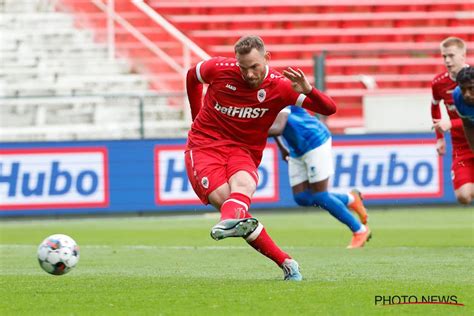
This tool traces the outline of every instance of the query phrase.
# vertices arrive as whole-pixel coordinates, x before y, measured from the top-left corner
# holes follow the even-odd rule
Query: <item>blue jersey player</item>
[[[318,206],[326,210],[332,215],[347,226],[354,234],[348,248],[360,248],[371,238],[371,232],[367,225],[367,213],[362,201],[362,197],[359,191],[354,190],[346,194],[340,194],[328,192],[329,177],[334,174],[334,170],[332,154],[332,141],[330,132],[323,123],[300,107],[294,106],[288,106],[280,112],[269,131],[269,136],[274,136],[284,158],[288,163],[289,177],[294,199],[299,206]],[[360,221],[349,211],[348,206],[358,214]],[[282,135],[289,147],[289,151],[280,139]]]
[[[470,147],[474,153],[474,67],[465,67],[457,74],[456,81],[458,85],[453,93],[453,99],[455,104],[456,110],[461,118],[463,122],[464,132]]]

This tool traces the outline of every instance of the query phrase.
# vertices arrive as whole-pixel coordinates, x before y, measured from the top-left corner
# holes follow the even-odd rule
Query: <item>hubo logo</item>
[[[154,155],[155,173],[155,201],[157,205],[195,204],[199,205],[201,203],[195,194],[187,176],[184,157],[185,145],[156,146]],[[251,201],[260,202],[271,202],[279,200],[277,186],[278,181],[277,170],[277,150],[275,145],[272,144],[267,146],[264,152],[262,160],[258,170],[259,181],[256,193]]]
[[[432,140],[411,140],[389,141],[384,140],[383,142],[360,141],[342,142],[335,143],[334,149],[335,173],[332,179],[332,185],[335,190],[343,191],[356,187],[364,191],[364,196],[374,198],[419,197],[438,197],[442,195],[443,180],[442,163],[441,159],[437,154]]]
[[[105,148],[97,148],[76,148],[22,149],[0,150],[0,210],[59,208],[82,207],[107,207],[109,202],[108,187],[107,152]]]

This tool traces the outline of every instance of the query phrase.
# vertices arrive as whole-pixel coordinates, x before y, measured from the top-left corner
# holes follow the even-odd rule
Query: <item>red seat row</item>
[[[363,75],[370,76],[376,83],[376,91],[396,93],[419,91],[428,92],[432,76],[444,70],[439,53],[439,42],[448,36],[458,36],[467,41],[469,47],[474,45],[474,1],[468,0],[342,0],[335,1],[317,0],[263,0],[244,3],[238,0],[150,0],[146,2],[211,55],[232,56],[234,43],[242,35],[257,34],[263,37],[272,56],[271,64],[279,69],[288,66],[300,66],[312,79],[313,67],[313,56],[323,51],[327,52],[326,68],[328,93],[334,97],[340,109],[337,115],[328,122],[335,129],[362,124],[361,98],[368,91],[367,86],[359,77]],[[155,56],[137,42],[134,37],[118,29],[117,46],[121,54],[134,59],[137,71],[147,71],[167,79],[171,86],[182,86],[182,80],[167,65],[156,60]],[[170,55],[179,63],[183,64],[181,47],[149,19],[143,16],[129,0],[115,0],[117,11],[129,22]],[[98,15],[96,8],[86,8],[78,4],[75,9],[90,13],[93,27],[104,30],[106,26],[106,20]],[[81,3],[82,1],[65,0],[70,2]],[[102,30],[99,34],[106,35]]]

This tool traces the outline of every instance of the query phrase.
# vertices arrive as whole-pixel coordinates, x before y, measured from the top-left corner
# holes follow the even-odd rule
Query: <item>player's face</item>
[[[472,82],[464,83],[464,84],[460,86],[463,97],[467,104],[474,106],[474,81],[470,81]]]
[[[461,49],[456,46],[451,46],[447,47],[441,47],[441,54],[443,58],[446,67],[448,71],[451,75],[451,77],[455,77],[456,75],[462,68],[465,64],[465,55],[462,49]]]
[[[265,78],[267,61],[268,61],[268,53],[263,54],[256,49],[252,49],[250,53],[243,55],[237,53],[236,58],[239,64],[240,70],[245,81],[253,88],[258,88],[262,83]]]

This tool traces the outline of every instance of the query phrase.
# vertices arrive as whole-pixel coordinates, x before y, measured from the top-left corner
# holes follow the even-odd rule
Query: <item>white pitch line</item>
[[[89,249],[118,249],[122,248],[134,250],[227,250],[246,249],[249,247],[241,246],[165,246],[143,245],[123,245],[119,246],[107,245],[80,245],[80,250]],[[0,244],[0,249],[12,249],[31,248],[35,247],[36,249],[37,245],[13,244]]]
[[[81,250],[90,249],[109,249],[113,250],[117,249],[138,250],[214,250],[234,250],[249,249],[249,246],[170,246],[148,245],[79,245]],[[25,249],[32,248],[36,249],[39,245],[25,244],[0,244],[0,250],[9,249]],[[329,248],[333,248],[335,247],[301,246],[284,246],[283,244],[282,248],[296,250],[323,250]],[[419,249],[431,248],[433,247],[411,247],[402,246],[398,247],[381,248],[377,250],[389,249],[394,250],[407,251]],[[446,249],[466,249],[467,251],[471,251],[472,247],[459,246],[461,247],[449,247]]]
[[[81,250],[88,249],[110,249],[112,250],[117,249],[140,250],[219,250],[234,250],[249,249],[249,246],[170,246],[148,245],[79,245]],[[0,244],[0,249],[16,249],[37,248],[37,245],[19,244]],[[317,249],[321,247],[283,246],[283,248],[288,249]]]

